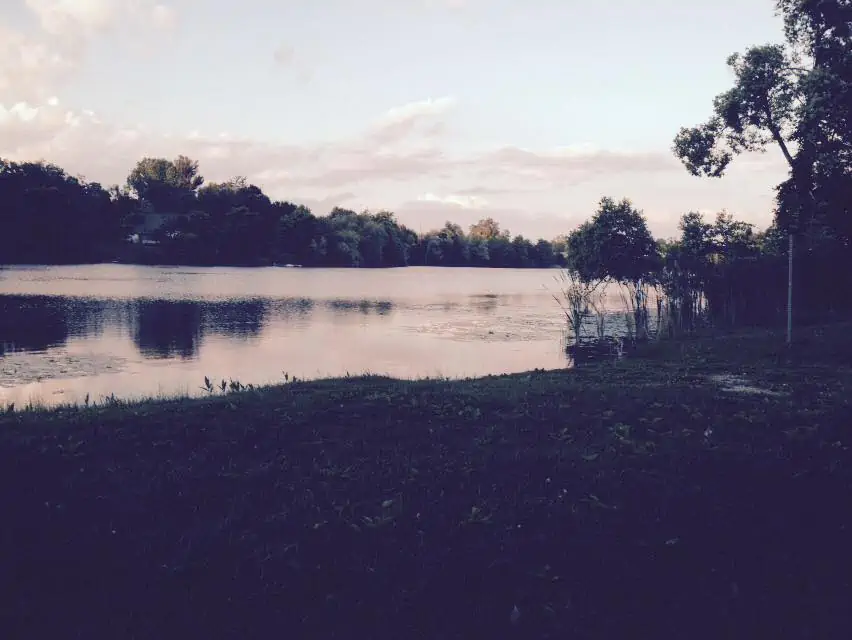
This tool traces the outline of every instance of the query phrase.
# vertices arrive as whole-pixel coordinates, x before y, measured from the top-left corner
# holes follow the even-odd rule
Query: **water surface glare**
[[[565,321],[552,295],[559,291],[558,271],[460,268],[330,269],[159,267],[109,264],[105,265],[0,268],[0,402],[23,405],[31,400],[49,405],[81,401],[88,393],[93,401],[114,393],[118,398],[199,393],[205,376],[257,384],[281,381],[285,373],[307,379],[374,372],[400,378],[461,377],[566,367],[567,363],[561,343]]]

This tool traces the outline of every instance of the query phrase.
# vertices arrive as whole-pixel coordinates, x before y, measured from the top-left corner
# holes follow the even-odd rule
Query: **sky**
[[[139,158],[187,155],[197,160],[207,181],[223,181],[242,174],[272,197],[308,205],[318,215],[335,207],[395,211],[399,220],[419,232],[441,227],[447,219],[466,227],[489,215],[511,231],[536,238],[568,233],[593,214],[602,196],[630,198],[658,237],[675,236],[680,215],[693,210],[711,216],[723,209],[762,228],[771,223],[774,187],[786,177],[786,166],[776,151],[738,158],[724,179],[691,177],[670,151],[678,128],[698,124],[710,115],[713,97],[731,85],[725,58],[748,47],[783,40],[772,0],[288,0],[0,0],[0,157],[16,160],[46,160],[102,185],[122,183]]]

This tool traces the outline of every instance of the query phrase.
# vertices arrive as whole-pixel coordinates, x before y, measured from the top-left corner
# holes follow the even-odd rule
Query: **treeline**
[[[710,118],[698,126],[680,129],[674,140],[673,151],[692,175],[719,178],[739,154],[777,147],[789,166],[789,177],[778,186],[774,220],[769,229],[761,233],[723,213],[710,223],[694,212],[682,217],[679,239],[655,243],[641,214],[626,200],[618,202],[605,198],[595,216],[568,237],[567,255],[577,309],[591,300],[593,283],[603,278],[626,284],[633,294],[630,303],[638,330],[647,319],[647,291],[657,287],[672,330],[690,330],[703,321],[726,326],[783,323],[787,302],[788,258],[793,255],[793,322],[852,315],[852,4],[847,0],[776,0],[776,12],[784,19],[784,44],[756,46],[728,58],[734,85],[713,100]]]
[[[205,183],[196,162],[182,155],[175,159],[142,158],[132,170],[124,186],[103,187],[66,174],[61,168],[45,163],[17,163],[0,160],[0,222],[4,231],[0,243],[0,263],[58,263],[97,262],[118,259],[131,262],[206,265],[268,265],[274,263],[332,267],[394,267],[411,265],[543,268],[564,264],[565,239],[533,241],[501,229],[493,219],[485,219],[465,230],[449,221],[439,229],[420,235],[398,222],[392,212],[357,212],[337,207],[325,216],[318,216],[302,205],[272,199],[241,177],[222,183]]]
[[[786,258],[792,241],[794,321],[848,314],[852,311],[852,4],[847,0],[776,0],[776,12],[783,20],[785,41],[781,44],[756,46],[727,59],[733,78],[733,87],[714,98],[710,118],[698,126],[680,129],[672,148],[690,174],[720,178],[738,155],[774,147],[781,152],[789,168],[788,179],[778,186],[774,225],[761,243],[735,242],[734,253],[713,251],[695,267],[691,266],[693,255],[706,256],[692,246],[701,246],[703,237],[719,238],[742,235],[738,228],[723,225],[708,229],[692,219],[684,221],[684,236],[676,271],[680,280],[696,279],[715,308],[715,314],[731,325],[778,316],[775,311],[786,304]]]
[[[136,208],[136,202],[119,188],[104,189],[100,184],[72,177],[54,165],[43,163],[16,163],[0,159],[0,263],[41,263],[45,264],[106,261],[115,257],[116,247],[122,236],[122,222]]]
[[[536,267],[564,266],[587,288],[601,278],[629,285],[638,330],[645,321],[649,287],[661,290],[673,327],[688,330],[703,321],[729,325],[780,323],[786,306],[788,247],[793,244],[795,319],[852,313],[852,5],[846,0],[777,0],[775,7],[784,20],[785,44],[754,47],[727,60],[734,78],[733,87],[715,98],[707,122],[679,130],[672,150],[692,175],[720,178],[737,155],[776,146],[789,165],[789,178],[778,186],[774,223],[763,232],[722,212],[711,222],[692,212],[682,216],[679,238],[663,241],[653,239],[642,215],[628,200],[603,199],[593,217],[566,238],[534,241],[502,231],[494,220],[484,219],[466,231],[451,222],[422,236],[400,224],[391,212],[361,213],[338,208],[322,217],[301,205],[273,200],[240,177],[224,183],[204,184],[197,163],[182,155],[174,160],[147,157],[136,164],[123,187],[106,188],[71,177],[51,164],[0,162],[0,263],[101,261],[118,257],[125,261],[214,265],[259,265],[277,263],[340,267],[441,266]],[[168,216],[151,227],[159,212]],[[135,234],[139,244],[125,242]]]

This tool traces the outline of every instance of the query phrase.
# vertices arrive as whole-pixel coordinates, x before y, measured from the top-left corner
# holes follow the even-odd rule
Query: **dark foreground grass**
[[[572,638],[852,638],[852,432],[852,326],[808,330],[788,355],[777,337],[758,334],[659,345],[628,361],[575,371],[543,372],[459,382],[408,382],[369,378],[304,383],[213,398],[0,417],[0,638]],[[705,378],[713,373],[736,373],[783,396],[746,395],[723,391]]]

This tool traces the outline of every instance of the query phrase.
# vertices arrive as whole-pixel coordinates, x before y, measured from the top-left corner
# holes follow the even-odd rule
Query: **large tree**
[[[156,209],[166,212],[179,212],[184,213],[191,208],[195,192],[205,182],[198,169],[198,163],[181,154],[174,161],[163,158],[145,157],[139,161],[127,177],[127,186],[135,192],[140,200],[148,202]]]
[[[657,246],[648,228],[643,213],[635,208],[629,199],[616,200],[605,196],[600,201],[598,210],[591,219],[570,234],[567,240],[568,266],[586,280],[598,280],[609,279],[623,283],[637,283],[650,277],[657,269],[659,258]]]
[[[784,48],[778,44],[750,48],[744,55],[735,54],[729,57],[728,64],[735,76],[734,87],[714,98],[712,115],[705,123],[691,128],[681,128],[674,140],[673,151],[691,174],[699,176],[722,177],[735,155],[750,151],[765,151],[769,144],[776,143],[795,175],[797,187],[810,194],[808,167],[795,163],[792,143],[798,120],[801,94],[798,82],[798,72]]]
[[[777,145],[790,168],[790,179],[779,187],[779,225],[789,232],[800,232],[816,223],[836,227],[837,220],[828,220],[819,201],[831,198],[831,191],[848,188],[842,178],[849,178],[852,167],[852,6],[848,0],[777,0],[777,7],[784,20],[787,44],[752,47],[742,55],[735,54],[727,61],[734,74],[734,87],[715,98],[711,117],[701,126],[681,129],[675,139],[674,152],[693,175],[721,177],[735,155],[749,151],[763,151],[770,145]]]
[[[796,59],[808,60],[808,68],[801,70],[800,82],[802,106],[794,136],[799,146],[797,161],[812,168],[811,198],[804,205],[813,207],[812,234],[821,235],[827,234],[847,244],[852,240],[852,122],[852,4],[847,0],[779,0],[777,4],[784,21],[787,40]],[[778,187],[778,223],[785,228],[804,208],[796,183],[792,178]]]
[[[598,210],[592,218],[570,234],[567,240],[567,268],[585,282],[612,280],[627,286],[630,291],[629,301],[635,324],[636,336],[641,339],[646,337],[648,326],[647,302],[648,286],[658,270],[660,262],[659,249],[648,228],[643,214],[626,198],[618,202],[611,198],[605,197],[600,201]]]
[[[471,239],[475,239],[490,240],[499,237],[504,236],[508,238],[510,234],[508,231],[501,231],[499,223],[492,218],[488,217],[480,220],[475,224],[471,225],[469,231],[469,235]]]
[[[787,45],[767,45],[748,49],[744,55],[731,55],[728,63],[734,73],[734,87],[715,98],[711,117],[701,126],[681,129],[675,138],[673,150],[693,175],[721,177],[734,157],[742,152],[761,151],[774,144],[779,148],[790,169],[789,179],[778,187],[777,226],[789,234],[788,342],[792,334],[793,236],[804,235],[810,243],[831,237],[849,240],[852,229],[848,200],[852,192],[852,137],[850,133],[850,87],[852,63],[850,56],[852,9],[848,0],[777,0],[777,9],[784,19]]]
[[[11,162],[0,159],[0,263],[53,263],[97,261],[108,257],[121,237],[121,212],[100,184],[70,176],[58,166],[42,162]]]

